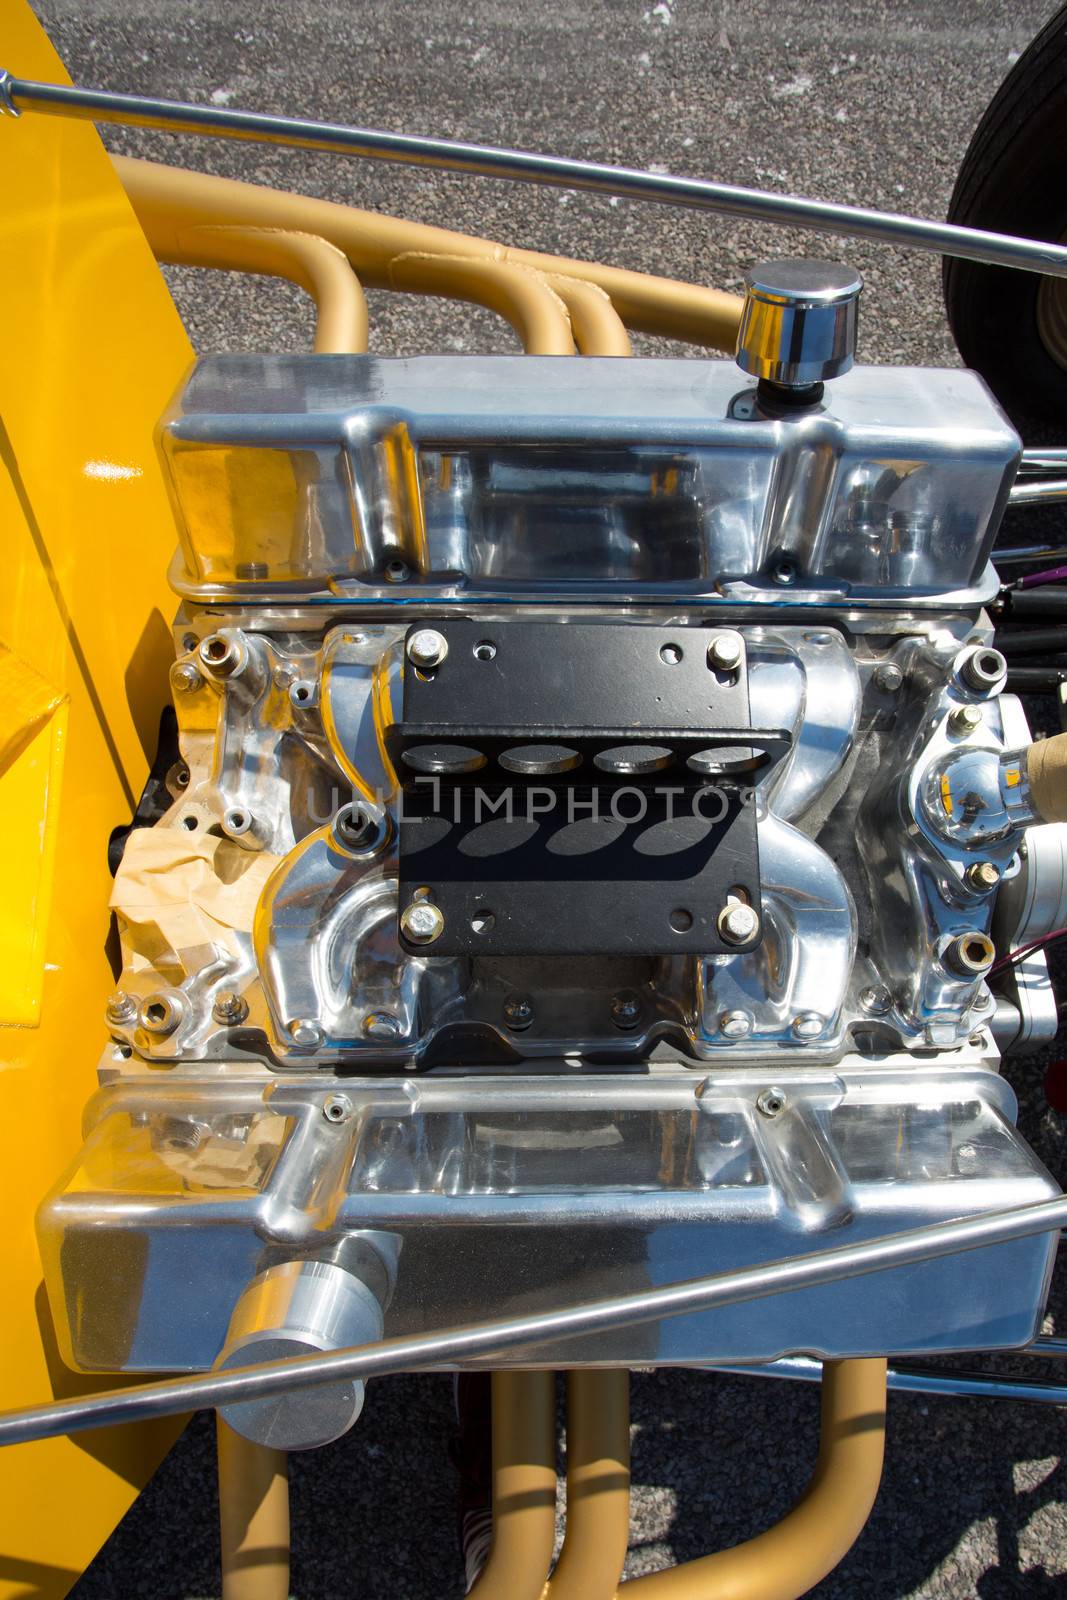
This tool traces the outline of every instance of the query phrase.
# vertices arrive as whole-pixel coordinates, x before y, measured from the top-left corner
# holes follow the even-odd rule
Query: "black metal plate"
[[[638,810],[634,795],[647,800],[648,811],[638,823],[617,825],[601,795],[603,822],[595,822],[584,804],[592,791],[532,791],[537,801],[554,793],[557,806],[534,817],[490,818],[485,807],[476,815],[477,792],[458,788],[448,798],[448,812],[414,819],[406,814],[400,830],[400,904],[406,905],[424,888],[445,917],[444,931],[425,953],[503,955],[715,952],[726,949],[716,930],[716,918],[731,889],[760,904],[754,807],[736,793],[724,798],[727,810],[719,822],[677,812],[684,796],[673,796],[674,820],[667,820],[668,799],[639,791],[617,791],[622,812]],[[576,821],[568,822],[568,800],[574,800]],[[720,808],[717,801],[706,802],[709,818]]]
[[[432,674],[405,669],[403,721],[386,731],[389,751],[405,782],[400,829],[400,906],[422,895],[441,908],[445,930],[424,952],[436,955],[711,953],[731,949],[717,935],[716,919],[731,892],[760,904],[756,822],[745,768],[775,759],[789,746],[789,735],[751,730],[745,667],[731,674],[708,669],[707,646],[720,629],[619,624],[527,622],[485,623],[449,620],[431,624],[448,640],[448,655]],[[502,771],[497,759],[506,747],[555,740],[583,757],[577,768],[565,774],[524,776]],[[484,758],[480,769],[429,781],[404,765],[405,751],[445,743],[468,746]],[[664,769],[649,775],[605,774],[592,766],[595,752],[619,743],[659,746],[668,753]],[[710,785],[685,765],[692,752],[728,745],[740,770]]]

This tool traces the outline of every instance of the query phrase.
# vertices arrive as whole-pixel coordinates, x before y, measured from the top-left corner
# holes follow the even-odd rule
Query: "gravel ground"
[[[77,82],[511,144],[942,216],[970,132],[1008,67],[1049,14],[1052,0],[806,0],[598,0],[594,3],[404,0],[376,7],[307,0],[237,5],[229,0],[46,0],[41,13]],[[112,146],[548,249],[735,288],[748,261],[791,248],[842,254],[867,277],[860,350],[865,360],[954,364],[935,258],[801,235],[773,239],[759,226],[580,196],[267,150],[113,131]],[[868,1528],[846,1562],[814,1592],[823,1600],[1067,1596],[1067,1527],[1061,1415],[1053,1409],[892,1396],[885,1485]],[[356,1431],[335,1447],[293,1459],[294,1594],[303,1600],[435,1597],[460,1591],[447,1446],[452,1422],[447,1378],[379,1380]],[[816,1442],[817,1393],[753,1379],[661,1372],[634,1378],[634,1519],[629,1572],[647,1571],[747,1537],[785,1510],[801,1485]],[[210,1419],[199,1416],[74,1591],[79,1600],[188,1600],[219,1595]],[[177,270],[167,275],[199,349],[305,349],[310,325],[308,302],[288,286]],[[385,353],[513,348],[511,332],[486,312],[372,294],[373,347]],[[1042,1106],[1039,1062],[1007,1063],[1023,1101],[1022,1125],[1044,1160],[1063,1179],[1062,1120]],[[1059,1283],[1049,1325],[1067,1325]],[[667,341],[639,340],[643,354],[671,351]]]

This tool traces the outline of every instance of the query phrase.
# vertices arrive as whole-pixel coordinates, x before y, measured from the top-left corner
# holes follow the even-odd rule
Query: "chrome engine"
[[[997,1045],[1052,1037],[1057,1019],[1041,952],[1018,964],[998,1000],[988,982],[997,954],[1033,929],[1035,861],[1062,858],[1061,827],[1038,822],[1022,761],[1030,736],[982,608],[998,588],[989,555],[1021,444],[978,378],[969,372],[855,368],[797,400],[721,361],[233,356],[201,360],[160,431],[182,537],[171,580],[181,598],[172,681],[178,726],[122,847],[113,893],[123,964],[82,1161],[40,1213],[52,1310],[72,1365],[100,1370],[194,1370],[249,1357],[249,1341],[304,1351],[468,1320],[475,1311],[545,1307],[1049,1197],[1059,1191],[1018,1136]],[[1006,1346],[1027,1341],[1040,1318],[1054,1242],[1047,1234],[792,1294],[522,1353],[538,1363],[708,1362]],[[351,1395],[325,1425],[295,1423],[288,1443],[317,1443],[353,1420]]]

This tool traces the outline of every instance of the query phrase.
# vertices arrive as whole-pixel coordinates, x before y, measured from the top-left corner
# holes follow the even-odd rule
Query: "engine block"
[[[490,1285],[504,1305],[531,1305],[683,1275],[713,1252],[723,1266],[793,1254],[823,1232],[839,1242],[1057,1192],[1012,1128],[1014,1101],[997,1071],[998,1009],[989,985],[998,892],[1021,872],[1020,846],[1033,823],[1020,754],[1030,737],[981,608],[998,586],[988,557],[1021,447],[978,378],[968,373],[858,368],[835,380],[824,403],[777,411],[729,362],[438,358],[403,361],[342,357],[213,357],[200,362],[160,434],[180,528],[173,733],[119,856],[113,898],[124,962],[83,1165],[41,1212],[50,1291],[77,1366],[191,1369],[215,1362],[243,1287],[282,1262],[326,1259],[359,1239],[381,1264],[386,1327],[399,1330],[466,1318]],[[786,1298],[770,1316],[748,1305],[567,1347],[565,1361],[697,1361],[1008,1345],[1031,1336],[1053,1247],[1042,1237]],[[128,1293],[121,1316],[88,1290],[100,1222]],[[193,1299],[175,1310],[176,1273]]]

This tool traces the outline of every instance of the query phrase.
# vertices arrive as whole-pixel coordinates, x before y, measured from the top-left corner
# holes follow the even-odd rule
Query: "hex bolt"
[[[944,964],[950,971],[963,978],[973,978],[983,976],[988,972],[996,957],[996,949],[991,939],[983,932],[975,930],[959,935],[952,939],[944,950],[942,958]]]
[[[245,844],[258,846],[262,842],[260,836],[261,830],[254,815],[244,806],[236,806],[226,810],[221,821],[222,831],[231,839]]]
[[[756,1103],[757,1110],[762,1116],[770,1119],[778,1116],[785,1108],[787,1104],[787,1098],[783,1091],[776,1088],[770,1088],[763,1091],[757,1096]]]
[[[163,1038],[175,1032],[181,1020],[183,1007],[180,996],[155,993],[145,998],[141,1005],[139,1015],[140,1025],[145,1032],[153,1036]]]
[[[781,586],[791,586],[795,584],[798,576],[798,569],[795,561],[789,557],[779,557],[772,562],[770,568],[770,577],[775,584]]]
[[[897,663],[887,662],[880,665],[876,670],[874,675],[875,683],[880,690],[886,693],[896,693],[901,687],[904,680],[904,673]]]
[[[219,679],[225,679],[235,674],[243,663],[245,653],[237,641],[220,633],[208,635],[200,644],[198,652],[200,661],[212,677]]]
[[[707,647],[708,666],[725,672],[734,672],[740,667],[743,655],[742,639],[738,634],[728,632],[717,635]]]
[[[742,1009],[734,1009],[722,1012],[718,1019],[719,1030],[724,1037],[731,1039],[740,1039],[748,1037],[753,1030],[754,1020],[750,1013]]]
[[[997,650],[987,646],[978,646],[968,651],[959,663],[959,675],[964,684],[975,692],[987,697],[999,688],[1007,669],[1005,657]]]
[[[402,1036],[403,1030],[400,1020],[395,1014],[387,1012],[367,1013],[362,1022],[362,1030],[364,1037],[374,1042],[393,1043]]]
[[[245,1021],[249,1013],[248,1001],[235,991],[223,990],[216,995],[212,1010],[214,1020],[223,1025],[236,1025]]]
[[[325,1120],[335,1124],[341,1124],[345,1122],[352,1116],[354,1108],[350,1099],[342,1093],[332,1093],[324,1100],[322,1109]]]
[[[969,886],[978,891],[984,893],[990,892],[998,886],[1001,880],[1001,870],[993,861],[979,861],[970,864],[966,869],[965,878]]]
[[[444,917],[439,907],[426,900],[412,902],[400,915],[400,929],[405,938],[412,944],[428,944],[434,942],[444,930]]]
[[[298,675],[297,669],[292,663],[285,662],[274,665],[271,675],[273,685],[280,690],[288,690]]]
[[[121,1026],[133,1023],[137,1016],[137,1004],[133,997],[124,991],[117,991],[109,997],[105,1012],[106,1021],[113,1026]]]
[[[611,1018],[614,1025],[621,1030],[628,1030],[636,1027],[641,1017],[642,1005],[640,997],[632,991],[620,991],[613,998],[611,1004]]]
[[[827,1019],[820,1014],[812,1011],[799,1013],[793,1020],[791,1031],[796,1038],[809,1041],[819,1038],[825,1031],[827,1024]]]
[[[513,1031],[523,1031],[532,1024],[534,1017],[534,1007],[528,996],[513,993],[505,999],[502,1009],[503,1018],[507,1027]]]
[[[437,629],[423,628],[412,633],[407,642],[406,649],[407,657],[415,667],[422,669],[432,669],[441,665],[447,656],[449,642]]]
[[[751,943],[757,936],[760,926],[759,917],[754,908],[743,902],[730,902],[719,912],[717,920],[717,930],[721,939],[726,943],[740,946]]]
[[[975,732],[982,727],[984,720],[982,709],[974,703],[954,708],[949,718],[949,725],[951,732],[965,736]]]
[[[172,680],[176,689],[183,692],[191,692],[201,687],[204,681],[200,672],[192,662],[178,663],[172,670]]]
[[[868,1014],[874,1016],[881,1016],[886,1014],[890,1011],[892,1004],[892,998],[889,990],[885,985],[877,984],[865,988],[860,995],[860,1006]]]
[[[353,803],[344,806],[336,813],[333,826],[334,835],[343,848],[356,851],[366,851],[379,839],[380,829],[375,819],[358,804]]]
[[[313,1019],[293,1019],[288,1023],[287,1031],[294,1048],[303,1051],[310,1051],[319,1048],[323,1041],[323,1031]]]

